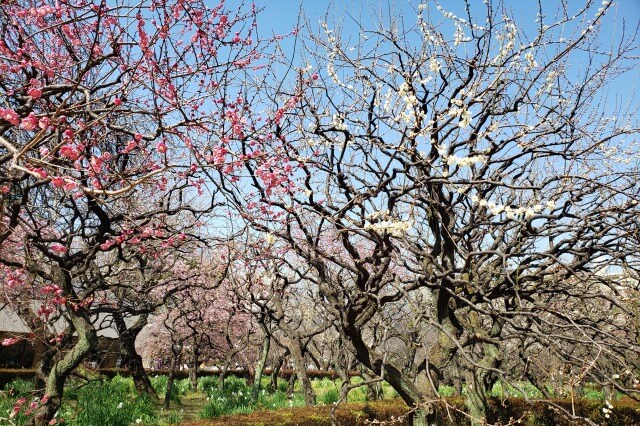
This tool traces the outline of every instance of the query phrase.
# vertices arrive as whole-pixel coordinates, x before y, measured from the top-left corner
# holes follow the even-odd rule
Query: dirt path
[[[195,393],[189,393],[186,395],[182,395],[180,399],[180,404],[171,403],[169,413],[174,412],[178,412],[182,422],[192,422],[200,419],[200,413],[206,402],[206,394],[202,392]]]

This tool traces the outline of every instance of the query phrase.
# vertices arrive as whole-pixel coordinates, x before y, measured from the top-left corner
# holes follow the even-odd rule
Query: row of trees
[[[350,368],[361,366],[375,396],[378,380],[386,380],[411,407],[413,425],[431,424],[439,383],[465,384],[470,419],[477,424],[484,419],[488,393],[497,381],[516,386],[527,380],[546,396],[560,369],[572,386],[592,382],[636,396],[638,367],[638,188],[637,101],[614,97],[615,80],[628,71],[638,50],[635,27],[622,22],[613,42],[599,33],[615,5],[588,0],[576,10],[563,3],[549,10],[538,4],[536,25],[519,23],[500,1],[478,6],[465,1],[454,14],[431,2],[414,5],[412,17],[379,17],[366,29],[364,23],[330,22],[272,38],[259,38],[255,6],[155,1],[143,4],[16,0],[0,7],[0,87],[0,259],[6,303],[21,316],[47,350],[39,368],[42,401],[35,423],[47,424],[58,409],[67,377],[97,346],[95,317],[106,314],[113,318],[139,391],[152,392],[134,343],[148,322],[154,322],[159,345],[144,345],[175,359],[189,350],[189,364],[195,366],[206,356],[248,366],[259,380],[270,353],[281,347],[292,364],[310,405],[314,402],[306,366],[333,367],[346,379]],[[306,52],[293,58],[281,54],[280,39],[294,36]]]

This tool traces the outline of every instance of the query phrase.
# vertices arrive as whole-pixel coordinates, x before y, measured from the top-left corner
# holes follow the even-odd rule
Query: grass
[[[149,397],[136,395],[132,388],[132,380],[121,378],[116,376],[112,381],[93,382],[77,390],[77,400],[75,404],[69,400],[62,406],[60,416],[66,420],[66,424],[79,426],[90,425],[119,426],[128,426],[132,424],[154,425],[158,423],[156,406]]]
[[[254,402],[251,397],[253,388],[247,385],[245,380],[231,376],[225,380],[225,385],[223,390],[219,392],[217,378],[208,377],[200,379],[199,387],[207,396],[207,400],[200,414],[202,419],[210,419],[235,413],[250,413],[256,410],[278,410],[305,406],[304,399],[300,391],[300,387],[297,381],[292,395],[286,395],[287,380],[280,380],[278,384],[278,390],[272,394],[266,391],[270,384],[270,377],[265,377],[261,383],[262,389],[259,394],[258,400]],[[312,380],[312,385],[316,398],[317,405],[332,405],[340,399],[341,381],[337,379],[324,378]],[[367,402],[367,391],[366,386],[361,386],[350,391],[347,398],[349,402]],[[386,398],[392,398],[398,396],[388,384],[383,383],[383,392]],[[351,378],[351,383],[359,383],[363,380],[358,377]]]
[[[182,396],[186,395],[191,389],[191,385],[189,379],[178,379],[174,381],[170,397],[170,401],[173,403],[180,404]],[[164,375],[157,375],[150,378],[151,383],[154,389],[160,397],[160,398],[164,398],[167,389],[168,381],[168,377]]]
[[[11,383],[6,385],[4,390],[0,394],[0,424],[8,424],[10,417],[12,422],[17,426],[25,426],[29,423],[30,418],[27,414],[29,410],[28,406],[32,399],[33,381],[29,380],[17,379]],[[14,412],[14,407],[17,407],[16,402],[21,399],[25,399],[25,403],[21,404],[19,411]]]

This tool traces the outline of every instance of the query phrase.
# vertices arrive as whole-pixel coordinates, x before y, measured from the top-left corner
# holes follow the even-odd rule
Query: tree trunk
[[[218,391],[221,392],[224,390],[224,383],[231,360],[232,356],[231,354],[227,356],[227,357],[224,364],[219,376],[218,381]]]
[[[255,403],[258,401],[260,389],[261,381],[264,369],[267,359],[269,353],[271,341],[271,337],[266,327],[262,327],[265,334],[260,357],[259,357],[255,372],[254,384],[253,388],[252,397],[253,402]]]
[[[348,389],[350,385],[349,365],[346,363],[337,362],[335,371],[337,372],[338,376],[341,380],[341,387],[340,398],[341,402],[348,403]]]
[[[42,317],[33,312],[31,298],[25,298],[16,303],[17,314],[34,334],[32,341],[34,354],[32,365],[38,365],[38,371],[34,379],[34,388],[39,396],[43,396],[47,378],[53,366],[56,354],[64,348],[71,341],[70,336],[65,336],[62,342],[55,342],[56,333],[51,331]]]
[[[501,333],[503,321],[495,321],[490,332],[482,332],[480,321],[476,313],[473,313],[468,316],[471,326],[478,332],[475,334],[481,338],[480,346],[482,353],[482,357],[478,363],[478,366],[469,366],[465,374],[465,379],[467,386],[467,390],[465,399],[465,403],[469,411],[472,426],[486,425],[488,404],[487,397],[496,381],[492,376],[491,369],[499,367],[502,361],[499,351],[498,345],[489,340],[491,337],[495,338]]]
[[[46,347],[42,343],[43,350],[39,364],[38,371],[35,377],[34,384],[34,389],[41,395],[39,396],[44,396],[45,388],[48,377],[53,367],[55,355],[58,353],[58,348],[54,347]]]
[[[300,383],[306,406],[315,406],[315,395],[309,378],[306,369],[304,356],[302,352],[302,345],[299,338],[294,337],[292,338],[288,338],[289,342],[289,349],[291,354],[291,358],[296,376]]]
[[[113,315],[115,325],[117,329],[124,354],[124,364],[130,373],[136,389],[139,394],[148,394],[153,400],[158,400],[158,396],[150,381],[143,364],[142,358],[137,352],[135,346],[135,341],[137,336],[147,323],[148,315],[144,314],[139,317],[135,324],[128,328],[121,313],[116,311]]]
[[[424,426],[435,424],[435,411],[432,404],[426,405],[422,394],[416,387],[412,379],[403,375],[400,369],[388,361],[381,355],[367,346],[362,336],[360,328],[354,325],[348,324],[343,329],[349,338],[355,349],[357,359],[366,367],[385,380],[395,389],[406,404],[410,407],[416,407],[411,416],[410,421],[412,426]]]
[[[285,313],[281,298],[278,296],[273,298],[274,303],[278,317],[282,319],[279,324],[286,337],[287,346],[290,354],[294,370],[301,385],[301,389],[304,397],[306,406],[311,406],[315,405],[315,396],[307,372],[304,355],[304,350],[300,335],[290,326],[284,321]]]
[[[158,400],[159,398],[155,390],[152,385],[143,365],[142,358],[138,353],[132,358],[128,358],[126,361],[126,365],[130,373],[138,394],[147,394],[153,399]]]
[[[179,344],[177,351],[173,351],[173,355],[171,361],[169,375],[168,377],[166,390],[164,398],[164,403],[163,407],[166,411],[169,409],[172,390],[175,379],[175,373],[177,365],[179,361],[182,348],[182,344]]]
[[[194,348],[191,359],[189,371],[189,377],[191,388],[193,392],[198,392],[198,368],[199,360],[198,351],[196,347]]]
[[[275,366],[272,372],[271,380],[271,384],[272,392],[276,392],[278,389],[278,380],[280,372],[281,369],[283,365],[288,354],[288,352],[285,352],[281,358],[279,360]]]
[[[247,386],[253,388],[253,387],[255,383],[255,368],[249,363],[245,363],[244,370],[242,377],[246,378],[246,382]]]
[[[474,426],[478,426],[486,424],[486,396],[484,387],[482,383],[483,376],[482,371],[475,371],[469,368],[465,373],[466,392],[465,399],[465,404],[467,407],[470,418],[470,425]]]
[[[76,343],[68,353],[61,359],[53,364],[45,383],[45,394],[44,398],[45,402],[38,408],[35,414],[33,423],[37,426],[41,426],[48,425],[55,415],[61,404],[66,380],[73,371],[86,357],[89,353],[97,347],[97,332],[91,323],[87,314],[84,311],[74,312],[68,311],[73,327],[78,339]]]
[[[98,341],[96,332],[84,307],[73,307],[67,304],[66,313],[71,323],[70,333],[64,338],[69,338],[74,331],[78,339],[71,349],[60,359],[54,362],[49,361],[51,368],[45,380],[43,403],[36,411],[32,422],[37,426],[48,425],[55,415],[61,404],[66,380],[75,369],[97,346]],[[52,281],[58,283],[67,295],[75,296],[70,273],[61,267],[55,266],[51,269]]]
[[[293,398],[294,391],[296,379],[296,375],[295,372],[292,372],[289,377],[288,380],[287,388],[285,393],[286,393],[288,397]]]
[[[383,392],[381,382],[374,382],[376,383],[371,383],[367,385],[367,401],[375,401],[383,399]],[[375,377],[366,371],[362,371],[363,380],[368,381],[373,380]]]

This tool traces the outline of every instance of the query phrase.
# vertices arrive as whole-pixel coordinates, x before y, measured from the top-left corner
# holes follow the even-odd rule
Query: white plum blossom
[[[455,155],[446,156],[446,161],[449,166],[454,166],[467,167],[473,164],[478,163],[483,163],[486,161],[486,157],[482,155],[476,155],[464,157],[459,157]]]
[[[389,217],[389,210],[382,210],[380,211],[376,211],[368,215],[367,218],[370,222],[365,225],[363,229],[377,232],[383,234],[389,234],[396,237],[401,237],[412,227],[412,223],[408,221],[397,220]],[[383,219],[385,220],[378,220]]]
[[[431,71],[435,73],[439,72],[441,68],[441,63],[435,58],[431,58],[429,62],[429,66],[430,70]]]
[[[472,117],[470,111],[467,109],[465,109],[461,112],[460,117],[460,121],[458,125],[461,128],[465,128],[469,126],[471,122]]]

